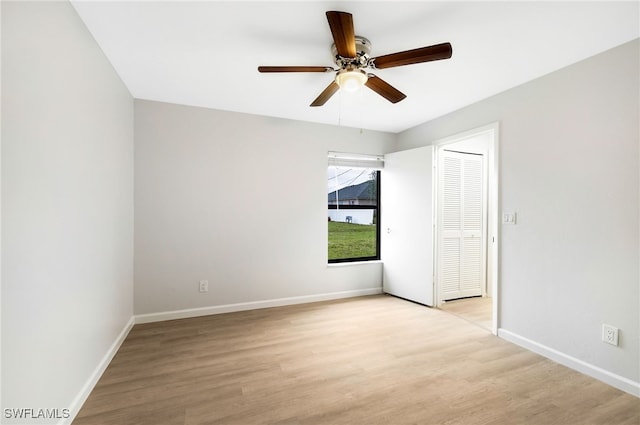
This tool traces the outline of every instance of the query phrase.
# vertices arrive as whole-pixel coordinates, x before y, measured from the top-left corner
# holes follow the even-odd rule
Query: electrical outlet
[[[203,293],[208,292],[208,280],[200,280],[199,285],[199,292]]]
[[[602,341],[611,345],[618,346],[618,334],[619,330],[615,327],[607,324],[602,324]]]

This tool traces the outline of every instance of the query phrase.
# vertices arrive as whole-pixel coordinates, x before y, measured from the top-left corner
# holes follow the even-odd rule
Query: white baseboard
[[[170,311],[164,312],[135,315],[135,324],[147,323],[217,314],[283,306],[315,302],[369,295],[382,294],[382,287],[362,289],[305,296],[283,298],[267,300],[214,306]]]
[[[69,408],[70,414],[69,418],[61,420],[57,425],[64,425],[71,424],[77,415],[80,409],[86,400],[115,355],[134,325],[134,317],[131,317],[103,357],[81,390],[71,403]]]
[[[550,359],[556,362],[594,378],[637,397],[640,397],[640,383],[613,373],[599,367],[583,361],[514,333],[504,329],[498,329],[498,336],[513,343]]]

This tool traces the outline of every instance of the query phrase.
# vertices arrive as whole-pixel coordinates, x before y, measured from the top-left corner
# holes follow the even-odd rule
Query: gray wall
[[[636,382],[640,381],[639,228],[640,209],[639,144],[640,89],[639,44],[636,40],[446,116],[398,134],[398,149],[402,150],[431,143],[445,137],[496,121],[501,122],[499,147],[501,210],[507,212],[517,211],[518,225],[501,227],[500,294],[500,328],[507,331]],[[620,347],[614,347],[600,342],[602,322],[620,327]]]
[[[132,317],[133,264],[133,101],[130,95],[68,2],[2,2],[2,408],[70,408],[81,390]]]
[[[395,140],[394,134],[359,130],[161,103],[135,100],[135,314],[142,314],[341,292],[381,288],[382,271],[380,263],[327,267],[326,239],[327,235],[326,193],[327,151],[335,151],[380,154],[389,150]],[[200,279],[209,280],[210,291],[205,294],[197,292]]]

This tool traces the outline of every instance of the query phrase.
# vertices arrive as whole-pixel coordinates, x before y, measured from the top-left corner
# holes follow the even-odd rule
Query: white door
[[[385,163],[381,181],[381,258],[383,262],[383,289],[386,293],[430,306],[434,306],[433,253],[433,146],[428,146],[385,155]]]
[[[441,233],[439,251],[439,280],[442,300],[447,300],[482,295],[486,277],[484,208],[483,155],[455,152],[443,150],[440,156],[439,177],[439,212]]]

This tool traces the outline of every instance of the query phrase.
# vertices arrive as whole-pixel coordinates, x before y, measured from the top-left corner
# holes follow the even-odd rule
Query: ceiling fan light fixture
[[[336,83],[340,86],[340,88],[348,92],[354,92],[361,88],[367,81],[368,77],[365,71],[358,69],[353,70],[340,70],[335,79]]]

